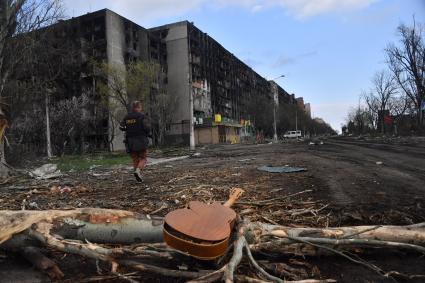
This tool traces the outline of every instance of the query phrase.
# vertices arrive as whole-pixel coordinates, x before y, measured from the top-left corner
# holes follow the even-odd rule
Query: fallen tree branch
[[[330,279],[320,280],[312,279],[308,279],[306,280],[301,280],[291,281],[285,280],[282,282],[287,283],[333,283],[338,281]],[[271,281],[266,281],[250,277],[243,275],[240,275],[236,276],[238,280],[242,282],[253,283],[268,283]]]
[[[375,266],[371,264],[367,263],[362,260],[357,260],[340,251],[337,250],[326,246],[310,242],[301,238],[296,238],[290,237],[291,240],[298,241],[304,243],[323,249],[330,251],[343,257],[353,262],[364,266],[376,272],[381,275],[384,275],[383,271]]]
[[[257,244],[256,248],[263,248],[267,247],[271,245],[282,246],[286,246],[297,242],[304,243],[308,242],[309,243],[330,245],[336,247],[346,246],[353,247],[363,247],[367,246],[376,247],[388,247],[400,249],[410,250],[425,254],[425,247],[417,245],[395,242],[377,240],[369,239],[334,239],[324,238],[302,237],[286,236],[285,239],[274,240],[260,244]]]
[[[0,231],[0,245],[9,239],[14,235],[22,232],[30,228],[32,224],[42,222],[51,223],[55,220],[65,219],[63,218],[87,219],[91,223],[110,223],[117,222],[122,219],[128,217],[135,217],[136,214],[128,211],[103,209],[85,208],[86,209],[66,210],[31,211],[0,211],[0,227],[3,227]]]
[[[197,278],[201,276],[203,276],[208,272],[204,271],[200,272],[196,272],[180,270],[173,270],[168,268],[164,268],[152,265],[130,260],[118,260],[118,263],[124,266],[132,267],[133,268],[140,271],[144,271],[150,273],[157,274],[163,276],[169,277],[180,278],[190,279]]]
[[[229,262],[222,267],[218,270],[196,279],[188,282],[189,283],[206,283],[215,282],[219,280],[225,281],[227,283],[234,282],[234,273],[237,267],[242,259],[243,253],[243,249],[246,243],[244,236],[240,236],[234,244],[233,254]]]
[[[187,266],[193,263],[193,258],[189,258],[185,253],[171,249],[162,242],[162,218],[146,216],[126,211],[101,209],[77,209],[65,211],[0,211],[0,248],[8,250],[19,251],[36,252],[30,248],[39,244],[60,252],[78,255],[111,264],[111,274],[135,283],[134,276],[126,276],[118,272],[119,266],[125,266],[134,270],[175,278],[182,278],[196,282],[214,282],[220,280],[230,283],[238,278],[237,269],[241,262],[248,263],[257,272],[260,278],[273,282],[290,282],[270,274],[263,267],[268,265],[257,262],[251,252],[276,253],[280,256],[295,253],[303,255],[318,255],[325,252],[340,255],[357,264],[364,265],[384,276],[397,276],[396,270],[386,273],[376,266],[346,253],[359,247],[372,248],[401,249],[418,252],[425,254],[425,223],[406,226],[364,226],[325,228],[304,228],[289,227],[258,222],[240,221],[237,231],[236,239],[231,245],[231,259],[224,263],[228,259],[227,255],[219,260],[218,264],[224,264],[217,270],[198,270],[193,267],[189,270],[180,266],[183,261]],[[261,282],[261,279],[246,277],[247,282]],[[332,282],[330,278],[328,281],[293,281],[296,282]],[[301,276],[290,278],[299,279],[306,277],[307,273]]]
[[[81,255],[81,256],[104,261],[111,261],[114,251],[110,249],[104,248],[100,246],[92,244],[84,244],[77,241],[65,240],[60,240],[53,236],[49,234],[48,224],[39,223],[35,229],[30,229],[28,232],[29,236],[37,240],[41,243],[46,246],[62,252]]]
[[[252,255],[252,254],[247,242],[245,240],[245,246],[248,258],[253,266],[259,271],[261,275],[262,275],[269,280],[273,281],[274,282],[282,283],[285,281],[281,279],[271,275],[267,272],[257,263]]]
[[[36,268],[45,273],[53,280],[61,279],[64,275],[63,273],[57,265],[57,264],[45,256],[43,254],[39,248],[28,246],[21,248],[21,253],[25,259],[32,263]]]
[[[324,228],[298,228],[267,224],[265,223],[256,222],[251,224],[250,228],[257,239],[257,243],[261,242],[258,238],[269,235],[286,238],[287,236],[296,237],[326,238],[331,239],[347,239],[347,235],[354,239],[371,239],[383,241],[394,242],[425,246],[425,229],[422,228],[423,222],[413,226],[358,226],[346,227]]]

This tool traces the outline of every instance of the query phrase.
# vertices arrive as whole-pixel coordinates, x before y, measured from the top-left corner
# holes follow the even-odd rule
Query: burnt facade
[[[240,125],[242,121],[252,121],[252,113],[250,113],[250,105],[259,99],[272,102],[276,96],[270,82],[261,76],[207,34],[188,21],[179,22],[149,29],[144,28],[109,10],[105,9],[60,22],[53,27],[57,37],[62,37],[71,42],[69,49],[76,63],[75,73],[78,78],[69,87],[71,96],[86,94],[93,99],[89,112],[96,117],[96,123],[93,127],[93,135],[87,138],[101,148],[109,146],[108,141],[110,136],[114,136],[114,149],[123,149],[122,133],[110,126],[109,112],[99,107],[99,98],[95,88],[97,84],[91,60],[125,67],[130,61],[153,61],[159,64],[163,73],[162,85],[168,93],[176,98],[172,111],[173,121],[167,128],[167,142],[177,144],[189,144],[189,122],[193,117],[196,128],[208,127],[214,124],[214,117],[220,116],[222,125]],[[276,84],[278,103],[297,104],[295,96],[289,94]],[[158,88],[153,87],[151,95],[155,95]],[[193,99],[193,113],[191,113],[191,99]]]
[[[100,98],[96,91],[97,81],[92,61],[111,64],[124,68],[128,63],[138,61],[154,61],[166,67],[166,55],[163,43],[146,29],[123,17],[107,9],[102,10],[60,22],[53,26],[49,27],[49,32],[54,34],[56,38],[62,38],[69,43],[68,52],[75,64],[74,73],[74,81],[69,87],[69,97],[84,94],[91,98],[91,102],[87,110],[94,118],[93,132],[84,139],[98,148],[106,148],[110,146],[108,141],[113,134],[113,148],[119,150],[124,149],[122,141],[122,132],[110,126],[110,113],[100,106]]]
[[[171,142],[188,142],[189,135],[190,103],[190,95],[193,95],[193,114],[197,127],[211,125],[215,115],[219,114],[222,118],[223,123],[238,124],[242,120],[252,120],[248,105],[253,102],[253,97],[273,101],[271,84],[264,78],[226,49],[215,40],[188,21],[184,21],[149,29],[150,34],[154,34],[166,44],[168,72],[168,91],[179,98],[175,111],[174,124],[170,126],[169,137]],[[296,103],[294,95],[290,95],[278,85],[279,102],[284,103]]]

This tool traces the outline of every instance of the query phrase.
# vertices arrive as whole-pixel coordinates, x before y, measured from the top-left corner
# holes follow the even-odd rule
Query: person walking
[[[125,131],[125,138],[124,142],[126,146],[127,151],[130,155],[132,159],[133,163],[134,171],[134,175],[137,181],[142,182],[142,171],[145,166],[147,162],[147,151],[149,143],[150,130],[151,130],[149,118],[143,112],[142,103],[139,101],[134,101],[132,104],[132,112],[126,115],[123,120],[120,126],[120,130]]]

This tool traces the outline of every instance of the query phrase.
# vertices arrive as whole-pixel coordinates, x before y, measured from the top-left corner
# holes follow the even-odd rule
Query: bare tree
[[[51,128],[54,135],[52,138],[52,143],[57,154],[64,155],[67,145],[71,144],[75,154],[76,148],[75,144],[75,137],[78,133],[81,137],[92,120],[92,116],[88,113],[87,108],[91,100],[85,95],[81,95],[80,97],[74,97],[67,99],[63,99],[54,103],[50,108]]]
[[[379,119],[378,125],[380,128],[381,133],[384,133],[384,115],[385,111],[390,111],[389,107],[392,105],[390,102],[395,96],[398,91],[397,87],[396,80],[392,75],[383,70],[376,73],[372,79],[373,87],[370,92],[362,95],[370,111],[373,115]]]
[[[109,115],[110,131],[109,142],[112,151],[113,142],[115,135],[115,130],[123,117],[130,109],[131,102],[135,100],[139,100],[143,102],[145,111],[149,111],[151,102],[151,93],[153,85],[158,78],[159,68],[157,64],[150,62],[139,61],[133,62],[125,66],[110,64],[98,64],[94,63],[95,68],[99,71],[100,78],[97,90],[103,99],[103,104]]]
[[[358,134],[362,134],[370,132],[373,128],[373,116],[372,118],[371,113],[368,108],[369,107],[365,107],[360,104],[356,107],[352,107],[349,111],[348,115],[346,119],[347,128],[350,133]]]
[[[400,95],[394,97],[388,102],[390,106],[389,107],[391,116],[394,118],[394,135],[398,135],[400,125],[403,121],[404,119],[403,118],[405,114],[408,110],[412,108],[412,104],[411,99],[404,95]]]
[[[176,97],[164,91],[162,91],[151,100],[150,107],[152,119],[153,127],[152,126],[153,131],[153,135],[157,140],[160,145],[164,144],[165,140],[165,136],[167,129],[167,125],[171,124],[173,119],[172,115],[172,111],[176,103]]]
[[[24,60],[30,56],[30,51],[34,41],[32,37],[33,35],[32,31],[49,25],[57,21],[62,15],[60,0],[2,0],[0,3],[0,102],[4,101],[4,91],[7,84],[13,75],[16,66],[23,65]],[[4,133],[0,137],[0,177],[5,177],[8,173],[8,168],[6,165],[4,150]],[[5,104],[0,104],[0,125],[1,127],[0,132],[3,133],[8,124],[6,115],[3,110]]]
[[[421,104],[425,99],[425,52],[424,29],[424,25],[416,23],[414,18],[412,26],[400,25],[397,30],[400,38],[400,45],[390,44],[386,49],[389,66],[395,77],[400,87],[408,98],[413,102],[417,113],[417,119],[418,125],[422,127],[424,122],[423,116],[423,112],[421,109]]]

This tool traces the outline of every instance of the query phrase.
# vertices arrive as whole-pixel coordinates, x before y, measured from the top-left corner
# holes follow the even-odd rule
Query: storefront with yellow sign
[[[213,118],[209,124],[207,119],[203,125],[197,125],[195,128],[195,142],[197,145],[210,144],[228,143],[233,144],[240,143],[241,137],[240,139],[241,131],[243,125],[240,123],[221,116],[220,114],[214,114]]]

